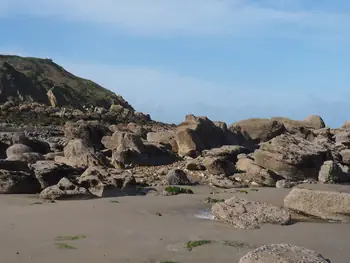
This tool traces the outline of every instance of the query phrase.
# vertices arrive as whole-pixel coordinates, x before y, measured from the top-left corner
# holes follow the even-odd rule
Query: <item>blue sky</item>
[[[121,95],[139,111],[150,113],[153,119],[176,123],[182,121],[185,114],[205,115],[214,120],[222,120],[229,123],[251,117],[283,116],[301,120],[310,114],[320,114],[330,127],[340,126],[350,115],[348,109],[350,94],[350,1],[344,0],[139,0],[0,0],[0,30],[1,34],[0,53],[15,54],[27,56],[49,57],[76,75],[91,79]]]

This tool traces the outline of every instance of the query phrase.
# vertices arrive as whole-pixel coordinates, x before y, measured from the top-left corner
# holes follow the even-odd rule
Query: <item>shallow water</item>
[[[198,213],[194,214],[194,217],[201,219],[212,220],[214,220],[214,217],[211,211],[211,209],[202,209],[204,210],[200,210]]]

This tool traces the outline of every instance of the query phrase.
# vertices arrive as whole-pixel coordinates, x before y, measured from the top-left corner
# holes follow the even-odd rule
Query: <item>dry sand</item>
[[[199,262],[204,263],[237,263],[241,257],[255,246],[274,243],[289,243],[315,250],[334,263],[349,263],[350,253],[350,225],[319,222],[300,222],[287,226],[274,226],[268,225],[256,230],[237,230],[217,221],[196,218],[194,215],[212,206],[204,201],[213,190],[205,187],[192,187],[196,195],[162,196],[145,196],[125,197],[79,201],[59,201],[55,203],[35,204],[40,201],[34,197],[22,196],[0,196],[1,215],[0,224],[0,254],[2,263],[20,263],[24,262],[43,263],[81,262],[88,263],[146,263],[168,261],[183,263]],[[235,194],[253,200],[265,201],[280,206],[289,190],[279,189],[259,189],[258,193],[250,190],[247,195],[230,189],[229,193],[222,193],[212,196],[216,198],[227,198]],[[218,242],[197,247],[190,251],[185,246],[186,242],[192,240],[210,240]],[[86,237],[78,240],[54,241],[59,236],[75,236],[81,235]],[[244,247],[226,246],[222,241],[240,242],[244,243]],[[71,245],[76,249],[57,248],[55,243],[62,243]],[[119,203],[111,202],[118,199]]]

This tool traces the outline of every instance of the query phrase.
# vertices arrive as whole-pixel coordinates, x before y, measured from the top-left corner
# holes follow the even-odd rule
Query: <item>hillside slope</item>
[[[62,107],[62,106],[80,109],[84,106],[94,106],[108,108],[114,104],[133,111],[133,109],[123,98],[93,82],[76,76],[70,73],[60,66],[56,64],[50,59],[44,59],[4,55],[0,55],[0,104],[8,101],[21,102],[35,102],[55,107]]]

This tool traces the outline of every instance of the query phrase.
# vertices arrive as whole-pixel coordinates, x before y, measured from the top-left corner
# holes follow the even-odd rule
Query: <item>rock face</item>
[[[107,165],[106,161],[103,155],[96,153],[93,148],[86,145],[83,140],[79,139],[75,139],[70,141],[64,149],[64,157],[56,156],[55,161],[59,163],[63,163],[76,168],[87,168],[90,166],[100,166]]]
[[[249,136],[253,141],[257,143],[264,142],[271,140],[273,138],[286,132],[286,130],[283,124],[275,120],[265,119],[256,119],[251,119],[243,120],[230,125],[230,128],[235,127],[240,127],[241,131],[249,135]]]
[[[172,169],[174,170],[170,170],[167,175],[167,183],[170,185],[190,185],[192,184],[185,172],[179,169]]]
[[[293,189],[286,197],[284,201],[285,207],[304,214],[328,220],[344,222],[350,222],[350,186],[330,185],[310,185],[302,184]]]
[[[341,183],[350,182],[350,176],[349,174],[344,172],[341,166],[337,163],[333,161],[326,161],[322,166],[319,173],[318,180],[322,183]]]
[[[40,190],[40,185],[33,174],[29,172],[23,171],[19,171],[11,170],[13,171],[5,170],[0,170],[0,194],[34,194],[39,192]]]
[[[230,224],[234,227],[240,229],[250,229],[259,228],[263,224],[276,224],[285,225],[290,221],[291,217],[290,213],[282,208],[275,207],[271,205],[263,203],[250,201],[242,199],[238,197],[234,197],[227,200],[223,203],[217,203],[212,206],[212,212],[215,218],[222,220]]]
[[[273,171],[277,174],[282,176],[286,179],[295,180],[303,180],[306,178],[318,178],[319,171],[324,162],[330,157],[329,151],[323,147],[296,136],[287,134],[283,134],[267,142],[261,144],[260,150],[255,151],[254,155],[255,163],[260,166]]]
[[[40,184],[42,189],[44,189],[50,186],[52,186],[56,184],[64,177],[70,178],[79,176],[80,175],[80,171],[72,167],[68,166],[64,164],[59,164],[52,161],[40,161],[30,166],[34,173]]]
[[[88,199],[93,198],[93,194],[89,192],[86,188],[79,186],[75,183],[66,178],[62,178],[58,183],[58,184],[44,189],[40,194],[40,198],[45,199],[54,200],[75,199]]]
[[[132,174],[121,170],[105,168],[105,167],[96,167],[90,167],[79,177],[78,182],[79,185],[87,189],[96,196],[101,197],[112,197],[116,196],[125,195],[129,193],[136,193],[136,183],[135,179]]]
[[[196,117],[193,115],[187,115],[185,121],[178,126],[176,132],[175,136],[179,155],[186,156],[198,156],[202,150],[216,148],[226,144],[225,132],[206,117]]]
[[[248,253],[240,259],[239,263],[292,263],[331,263],[317,252],[304,248],[293,245],[287,244],[272,244],[260,247]]]

